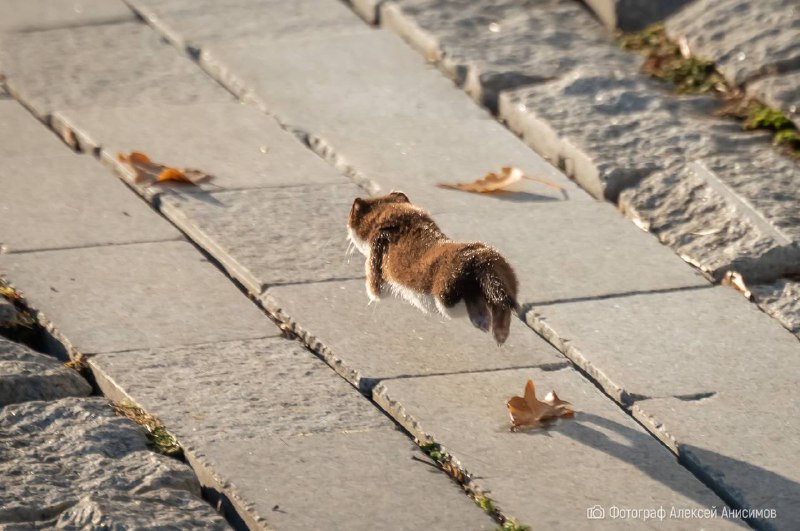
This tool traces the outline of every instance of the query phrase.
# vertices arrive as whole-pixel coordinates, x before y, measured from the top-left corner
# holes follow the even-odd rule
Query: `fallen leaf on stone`
[[[507,405],[512,422],[511,430],[515,431],[524,428],[533,428],[542,426],[546,422],[562,416],[571,416],[575,413],[570,407],[571,403],[561,400],[553,390],[545,396],[544,402],[536,399],[534,383],[529,379],[525,387],[523,397],[515,396],[508,400]]]
[[[134,176],[134,183],[151,185],[157,183],[175,182],[195,185],[200,182],[211,178],[211,176],[199,170],[187,168],[180,169],[153,162],[145,153],[134,151],[126,155],[122,153],[118,153],[117,158],[120,162],[126,164],[133,170]]]
[[[722,285],[733,287],[749,300],[752,300],[753,296],[752,293],[746,285],[744,281],[743,277],[740,273],[733,271],[727,271],[724,276],[721,282]]]
[[[517,191],[523,191],[522,181],[527,180],[536,182],[558,190],[562,192],[564,191],[562,187],[548,180],[527,176],[519,168],[504,166],[499,173],[492,172],[488,173],[481,179],[468,183],[458,183],[454,184],[440,183],[437,186],[444,189],[451,189],[475,193],[497,193]]]

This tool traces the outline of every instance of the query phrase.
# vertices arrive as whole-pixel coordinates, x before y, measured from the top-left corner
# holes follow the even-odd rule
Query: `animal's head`
[[[369,198],[356,198],[352,205],[347,224],[349,237],[363,252],[362,248],[370,239],[371,232],[381,225],[382,221],[400,204],[409,204],[410,202],[407,196],[401,192],[393,192],[384,196]]]

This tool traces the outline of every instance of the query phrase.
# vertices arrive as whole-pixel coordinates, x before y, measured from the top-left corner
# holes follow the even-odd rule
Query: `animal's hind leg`
[[[479,296],[473,298],[465,299],[465,302],[468,314],[471,321],[474,326],[485,332],[489,330],[492,324],[492,317],[488,306],[484,298]]]

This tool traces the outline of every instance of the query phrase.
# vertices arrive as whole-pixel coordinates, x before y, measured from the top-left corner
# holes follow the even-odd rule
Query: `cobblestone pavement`
[[[640,73],[641,57],[619,49],[608,27],[631,29],[666,16],[667,33],[718,64],[723,76],[793,118],[797,69],[797,9],[785,2],[665,2],[658,11],[641,2],[587,1],[598,17],[577,1],[294,0],[83,0],[66,3],[0,0],[0,70],[6,92],[0,93],[0,273],[22,293],[50,334],[70,356],[85,358],[100,390],[112,400],[128,399],[159,418],[178,439],[207,499],[234,527],[260,529],[493,529],[504,522],[557,529],[632,528],[724,528],[795,529],[800,523],[800,427],[790,414],[799,403],[800,346],[798,164],[770,147],[769,140],[711,112],[719,104],[712,96],[678,96]],[[368,307],[360,259],[346,260],[345,222],[353,197],[402,189],[456,240],[485,240],[506,254],[521,280],[520,314],[503,349],[462,320],[439,320],[391,299]],[[543,432],[510,433],[505,403],[530,380],[574,403],[578,413]],[[434,184],[473,180],[508,164],[561,185],[508,196],[479,196],[444,190]],[[140,183],[116,154],[142,150],[157,162],[201,169],[214,177],[197,187]],[[195,486],[156,498],[180,522],[220,523],[193,497]],[[62,484],[35,491],[50,504],[104,504],[102,482],[74,482],[67,498]],[[5,372],[0,375],[0,389],[9,402],[61,398],[43,393],[72,386],[47,383],[62,371],[31,360],[37,387],[24,396],[7,390]],[[758,306],[719,281],[730,269],[744,274]],[[47,415],[48,402],[7,405],[1,415]],[[76,443],[87,436],[66,425],[47,428]],[[36,467],[47,458],[37,449],[18,465]],[[0,511],[0,524],[18,525],[18,514]]]

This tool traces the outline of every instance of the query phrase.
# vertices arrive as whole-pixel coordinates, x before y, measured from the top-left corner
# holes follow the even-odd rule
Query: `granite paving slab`
[[[406,192],[414,203],[434,212],[457,210],[481,211],[506,208],[509,204],[534,207],[541,202],[566,201],[592,201],[591,197],[493,119],[465,119],[431,120],[412,117],[390,119],[327,123],[314,132],[311,147],[344,173],[355,176],[357,180],[368,180],[379,188],[378,194],[398,189]],[[436,183],[459,183],[475,181],[490,172],[499,172],[503,166],[517,167],[529,176],[549,181],[562,189],[532,182],[522,183],[519,193],[481,196],[437,188]]]
[[[253,528],[324,527],[334,529],[432,529],[450,526],[460,529],[492,529],[495,525],[452,481],[415,458],[425,460],[420,450],[375,407],[308,350],[295,341],[275,337],[255,340],[224,342],[97,355],[89,361],[103,390],[111,397],[127,397],[159,417],[178,438],[205,486],[218,490],[234,505],[241,520]]]
[[[89,157],[72,153],[62,146],[56,151],[33,151],[30,157],[7,158],[0,167],[3,192],[0,196],[0,233],[8,252],[26,251],[152,241],[176,240],[181,238],[180,233],[139,199],[110,171]],[[37,126],[44,129],[37,121]]]
[[[625,404],[639,397],[675,397],[689,398],[697,395],[745,390],[753,392],[765,384],[783,386],[796,380],[800,361],[800,344],[794,336],[731,288],[718,286],[661,293],[633,295],[620,299],[605,299],[563,303],[537,307],[526,316],[532,327],[551,337],[556,344],[565,339],[562,348],[577,365],[596,377],[608,394]]]
[[[632,528],[683,529],[696,526],[697,522],[668,518],[671,509],[706,509],[723,505],[721,500],[676,462],[673,455],[572,368],[553,371],[523,369],[386,380],[374,390],[374,399],[419,439],[438,443],[464,468],[472,474],[472,485],[488,493],[499,509],[528,525],[557,529]],[[534,379],[541,397],[552,389],[575,406],[576,415],[547,429],[513,433],[508,430],[509,422],[505,403],[510,397],[521,393],[528,379]],[[613,518],[613,509],[655,510],[665,508],[665,518],[646,521],[643,517]],[[738,528],[742,522],[715,519],[702,521],[703,528]],[[606,511],[601,522],[589,517],[599,511]]]
[[[800,72],[788,72],[780,75],[764,77],[747,84],[747,93],[770,106],[781,110],[794,122],[796,126],[800,127]]]
[[[75,371],[66,367],[54,357],[37,352],[24,345],[12,342],[0,336],[0,408],[9,404],[37,400],[53,400],[71,396],[88,396],[92,391],[91,386]]]
[[[794,0],[763,0],[755,3],[745,0],[697,0],[666,21],[666,31],[672,39],[685,38],[690,50],[695,56],[714,61],[718,68],[729,81],[736,85],[742,85],[756,77],[800,68],[800,8]]]
[[[122,0],[76,0],[68,2],[53,2],[49,0],[1,0],[0,7],[5,14],[0,22],[0,32],[22,32],[43,31],[61,27],[99,25],[118,23],[124,21],[134,21],[136,17],[127,5]]]
[[[4,161],[9,161],[15,158],[34,158],[55,155],[64,155],[70,152],[68,148],[46,127],[21,105],[12,99],[0,99],[0,120],[4,125],[0,130],[0,156]]]
[[[262,298],[265,306],[293,324],[293,331],[325,358],[327,362],[358,388],[367,391],[382,379],[466,371],[493,370],[504,368],[542,366],[557,367],[568,363],[565,358],[516,319],[512,319],[512,330],[507,343],[498,348],[490,336],[473,327],[466,317],[449,320],[437,315],[426,315],[402,301],[390,298],[369,305],[362,279],[339,282],[322,282],[270,288]]]
[[[332,185],[312,185],[206,194],[163,195],[160,208],[167,217],[216,258],[252,292],[257,294],[269,285],[364,277],[364,266],[356,261],[348,263],[347,257],[346,222],[353,200],[365,192],[352,184],[345,183]]]
[[[692,1],[690,0],[586,0],[587,5],[606,26],[613,30],[636,31],[643,29],[649,25],[660,22]]]
[[[200,496],[200,485],[189,467],[177,460],[149,451],[143,428],[115,414],[105,398],[65,398],[50,402],[38,401],[8,405],[0,410],[0,473],[4,486],[0,493],[0,523],[5,529],[104,528],[136,527],[141,528],[161,528],[171,526],[182,528],[219,530],[228,528],[225,522]]]
[[[340,1],[298,0],[289,3],[278,0],[228,0],[220,1],[212,0],[165,2],[158,0],[131,0],[130,4],[150,22],[169,33],[177,44],[197,49],[204,45],[220,42],[257,43],[266,40],[315,38],[322,34],[344,34],[364,31],[366,26]]]
[[[314,132],[329,122],[353,123],[410,115],[432,119],[486,117],[486,113],[477,107],[449,81],[404,44],[397,36],[368,28],[364,33],[304,39],[300,47],[288,39],[249,45],[223,44],[204,47],[200,60],[204,68],[240,97],[255,95],[265,108],[283,122],[307,132]],[[341,97],[348,94],[358,94],[358,97]]]
[[[170,46],[148,26],[140,22],[126,22],[117,24],[58,29],[47,31],[0,36],[0,72],[6,76],[10,91],[41,118],[57,110],[117,106],[136,106],[150,104],[194,104],[202,102],[220,102],[231,97],[226,91],[210,80],[191,59]]]
[[[756,300],[761,308],[774,317],[790,331],[800,338],[800,280],[784,278],[768,284],[755,284],[748,286],[755,296]]]
[[[430,60],[434,60],[476,100],[496,111],[500,91],[541,83],[565,75],[577,67],[602,64],[609,69],[621,69],[632,73],[636,71],[637,61],[619,50],[610,35],[581,3],[552,0],[520,4],[511,0],[485,3],[466,0],[451,0],[444,2],[433,0],[394,0],[380,3],[380,19],[383,26],[401,35]]]
[[[800,476],[796,467],[789,464],[795,462],[797,454],[798,425],[786,414],[800,406],[797,394],[797,372],[793,371],[796,379],[790,384],[752,379],[744,374],[741,391],[734,389],[698,401],[684,401],[674,398],[659,398],[638,402],[633,409],[634,416],[646,425],[668,445],[676,449],[682,463],[697,475],[721,490],[732,503],[751,511],[749,522],[759,529],[792,529],[800,525],[800,514],[797,509],[800,498]],[[758,384],[754,390],[750,384]]]
[[[59,112],[52,119],[60,131],[72,130],[85,151],[102,149],[102,157],[108,164],[116,164],[117,153],[137,150],[147,153],[152,160],[173,166],[198,168],[214,177],[210,181],[200,183],[199,190],[208,191],[276,186],[345,182],[343,178],[309,150],[292,134],[284,130],[270,117],[251,107],[238,104],[224,97],[220,102],[185,105],[149,105],[114,108],[108,107]],[[183,187],[182,191],[190,193],[195,187]]]
[[[272,332],[272,324],[233,284],[188,243],[176,241],[85,248],[0,255],[0,268],[15,287],[19,289],[34,308],[41,309],[67,347],[84,354],[199,343],[211,341],[262,337]]]
[[[708,286],[708,281],[652,238],[638,230],[616,213],[611,205],[598,202],[571,204],[560,202],[529,204],[509,212],[501,208],[484,212],[477,219],[468,212],[449,212],[433,217],[446,234],[457,241],[483,241],[498,248],[515,268],[520,284],[519,303],[535,305],[618,297],[636,293],[665,291]]]

